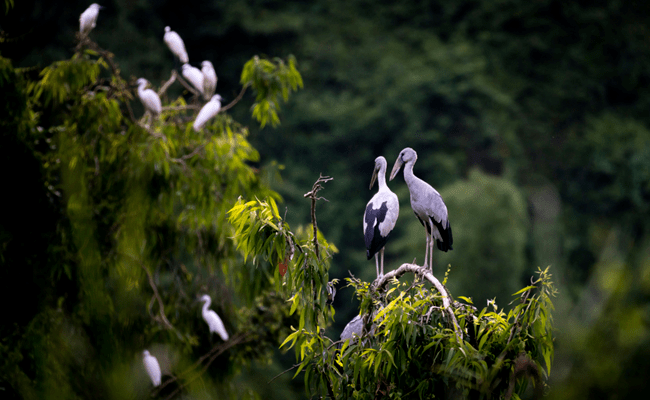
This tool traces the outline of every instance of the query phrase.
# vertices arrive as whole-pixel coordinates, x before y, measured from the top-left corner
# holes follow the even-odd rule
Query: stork
[[[165,28],[164,41],[168,47],[177,58],[184,64],[190,62],[185,47],[184,43],[182,39],[175,31],[171,31],[171,27],[167,26]]]
[[[204,86],[204,77],[202,72],[197,68],[190,65],[186,63],[182,67],[182,75],[196,88],[199,93],[203,94]]]
[[[146,371],[155,387],[159,386],[161,383],[161,370],[158,361],[155,356],[150,355],[149,350],[143,350],[143,362]]]
[[[445,252],[452,249],[453,240],[451,227],[449,221],[447,208],[440,194],[430,185],[413,174],[413,167],[417,159],[417,153],[411,148],[407,147],[401,151],[395,163],[390,176],[390,181],[397,175],[403,164],[404,166],[404,180],[406,181],[410,194],[410,200],[412,209],[419,220],[426,229],[426,246],[424,268],[428,266],[432,271],[433,244],[435,239],[438,249]]]
[[[207,100],[213,96],[216,89],[217,81],[217,76],[213,66],[211,62],[206,60],[201,63],[202,67],[201,71],[204,77],[203,82],[203,91],[204,99]]]
[[[154,90],[150,89],[144,89],[147,85],[148,81],[142,77],[137,80],[138,88],[138,95],[144,107],[146,112],[150,112],[154,117],[158,116],[162,110],[161,101],[158,95]]]
[[[397,196],[387,187],[385,176],[387,168],[387,160],[382,156],[375,158],[375,166],[369,187],[371,190],[377,179],[379,188],[377,193],[371,198],[366,207],[364,214],[363,228],[368,260],[375,256],[377,277],[383,276],[384,272],[384,247],[387,241],[389,235],[395,226],[399,213],[399,202]],[[379,251],[380,257],[377,256]]]
[[[202,310],[202,314],[203,318],[206,322],[208,324],[210,333],[215,332],[225,341],[229,340],[229,336],[226,330],[222,321],[215,311],[209,309],[211,302],[210,296],[206,294],[202,296],[200,300],[204,302]]]
[[[211,100],[204,105],[199,112],[197,116],[193,125],[193,129],[197,132],[202,129],[206,122],[213,117],[220,111],[222,97],[218,94],[213,96]]]
[[[80,33],[84,36],[88,34],[96,25],[96,21],[98,16],[99,10],[104,8],[96,3],[92,3],[80,16]]]

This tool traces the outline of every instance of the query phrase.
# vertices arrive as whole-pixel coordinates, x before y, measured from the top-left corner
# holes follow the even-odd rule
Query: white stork
[[[188,55],[184,43],[182,39],[175,31],[171,31],[171,27],[167,26],[165,28],[164,41],[168,47],[177,58],[184,64],[189,62]]]
[[[96,21],[98,16],[99,10],[104,8],[96,3],[92,3],[80,16],[80,33],[85,36],[96,26]]]
[[[186,63],[182,67],[182,75],[196,88],[199,93],[203,94],[204,86],[204,77],[202,72],[197,68],[190,65]]]
[[[377,277],[383,276],[384,272],[384,247],[390,233],[394,227],[398,218],[399,212],[399,204],[398,197],[387,186],[385,177],[387,166],[387,160],[382,156],[375,158],[375,166],[371,180],[370,187],[371,190],[376,180],[378,180],[378,191],[367,204],[364,214],[363,228],[368,260],[375,256],[376,264]],[[379,251],[381,257],[376,257]]]
[[[207,121],[216,115],[220,110],[222,97],[218,94],[213,96],[211,100],[204,105],[197,116],[193,124],[193,128],[196,132],[200,131]]]
[[[216,89],[217,81],[217,76],[213,66],[211,62],[206,60],[202,62],[202,68],[201,70],[204,78],[203,81],[203,91],[204,99],[207,100],[213,96]]]
[[[161,383],[161,370],[158,361],[155,356],[150,355],[149,350],[143,350],[143,362],[146,371],[152,382],[155,387],[159,386]]]
[[[138,95],[146,111],[151,113],[155,117],[159,115],[162,110],[161,101],[158,95],[154,90],[150,89],[144,89],[147,85],[148,81],[142,77],[137,80],[138,88]]]
[[[426,229],[426,248],[424,266],[428,266],[432,270],[433,243],[435,239],[438,248],[442,251],[446,252],[453,249],[452,246],[453,240],[451,227],[449,221],[447,208],[440,194],[431,186],[413,174],[413,167],[417,159],[417,153],[412,149],[407,147],[401,151],[395,163],[390,176],[391,181],[397,174],[404,163],[404,178],[409,189],[411,206],[416,216]]]
[[[206,322],[208,324],[210,333],[215,332],[225,341],[229,340],[229,336],[226,330],[222,321],[215,311],[209,309],[211,302],[210,296],[206,294],[202,296],[200,300],[204,302],[202,310],[202,314],[203,318]]]

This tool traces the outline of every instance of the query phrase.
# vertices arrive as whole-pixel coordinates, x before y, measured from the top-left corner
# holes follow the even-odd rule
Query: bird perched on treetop
[[[98,16],[99,10],[104,8],[96,3],[92,3],[80,16],[80,33],[83,35],[87,35],[96,25],[96,21]]]
[[[145,369],[151,380],[154,386],[158,387],[161,383],[161,370],[158,361],[155,356],[150,355],[149,350],[143,350],[143,362]]]
[[[202,296],[200,300],[204,302],[202,310],[202,314],[203,318],[209,326],[210,333],[215,332],[225,341],[229,340],[229,336],[226,330],[222,321],[215,311],[208,309],[211,303],[211,298],[208,294]]]
[[[205,100],[209,99],[213,96],[216,89],[217,81],[217,76],[213,66],[211,62],[206,60],[202,62],[202,67],[201,71],[204,77],[203,82],[203,95]]]
[[[161,101],[158,95],[154,90],[150,89],[144,89],[147,85],[148,81],[142,77],[137,80],[138,88],[138,95],[146,111],[150,112],[154,116],[158,116],[162,110]]]
[[[202,129],[202,128],[208,120],[214,117],[220,111],[221,107],[221,101],[222,99],[220,95],[217,94],[212,97],[212,99],[204,105],[197,116],[193,125],[193,129],[197,132]]]
[[[188,64],[183,64],[182,69],[182,74],[191,84],[199,93],[203,94],[204,86],[204,78],[203,73],[199,69]]]
[[[446,252],[452,249],[453,238],[446,205],[438,192],[430,185],[413,174],[413,167],[417,159],[417,153],[411,148],[407,147],[401,151],[395,163],[390,176],[392,181],[404,164],[404,178],[409,189],[411,206],[415,214],[419,220],[426,229],[426,248],[424,266],[429,266],[432,270],[433,243],[435,239],[438,248],[442,251]]]
[[[164,41],[175,56],[184,64],[189,62],[188,55],[184,43],[182,39],[175,31],[171,31],[171,27],[167,26],[165,28]]]
[[[397,220],[399,215],[399,202],[397,196],[387,186],[385,177],[387,166],[387,160],[382,156],[375,158],[375,166],[371,180],[370,187],[371,190],[376,180],[378,181],[379,190],[367,204],[364,214],[363,227],[368,260],[375,256],[377,277],[383,276],[384,266],[384,247],[390,233],[395,226]],[[381,262],[376,255],[379,251]]]

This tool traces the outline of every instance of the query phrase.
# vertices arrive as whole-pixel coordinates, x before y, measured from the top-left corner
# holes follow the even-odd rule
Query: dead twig
[[[323,197],[318,197],[317,193],[324,188],[322,184],[333,180],[333,178],[328,176],[323,176],[321,173],[318,179],[313,185],[312,190],[304,195],[305,198],[311,198],[311,217],[313,228],[313,242],[315,250],[316,258],[319,259],[319,251],[317,235],[317,224],[315,211],[316,201],[319,200],[329,201]]]

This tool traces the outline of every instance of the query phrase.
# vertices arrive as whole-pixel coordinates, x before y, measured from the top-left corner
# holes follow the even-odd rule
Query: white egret
[[[96,26],[96,21],[98,16],[99,10],[104,8],[96,3],[92,3],[80,16],[80,33],[85,36]]]
[[[215,311],[208,309],[211,303],[211,298],[208,294],[202,296],[200,300],[204,302],[202,310],[202,314],[203,318],[206,322],[208,324],[210,333],[215,332],[225,341],[229,340],[229,336],[226,330],[222,321]]]
[[[212,118],[220,111],[222,97],[218,94],[213,96],[211,100],[204,105],[197,116],[193,125],[193,129],[197,132],[202,129],[202,128],[208,120]]]
[[[175,56],[184,64],[189,62],[188,55],[183,41],[179,35],[168,26],[165,27],[164,41]]]
[[[155,356],[150,355],[149,350],[143,350],[143,362],[146,371],[155,387],[159,386],[161,383],[161,370],[158,361]]]
[[[426,248],[424,266],[428,265],[432,270],[433,246],[435,240],[438,248],[442,251],[446,252],[452,249],[453,238],[446,205],[438,192],[431,186],[413,174],[413,167],[417,159],[417,153],[412,149],[407,147],[401,151],[395,163],[390,176],[390,180],[394,179],[404,163],[404,178],[409,189],[411,206],[415,214],[419,220],[426,229]]]
[[[202,72],[197,68],[190,65],[186,63],[182,67],[182,74],[202,95],[204,88],[204,77]]]
[[[371,180],[370,187],[371,190],[376,180],[378,181],[379,190],[367,204],[363,220],[364,236],[368,260],[375,256],[377,277],[383,276],[384,272],[384,247],[387,242],[389,234],[395,226],[397,220],[399,215],[399,202],[397,196],[387,187],[385,176],[387,168],[387,160],[382,156],[375,158],[375,166]]]
[[[217,76],[213,66],[211,62],[206,60],[202,62],[202,68],[201,70],[204,78],[203,81],[203,91],[204,99],[207,100],[213,96],[216,89],[217,81]]]
[[[158,95],[154,90],[150,89],[144,89],[147,85],[148,81],[142,77],[137,80],[138,88],[138,95],[146,111],[150,112],[154,117],[159,115],[161,113],[162,109],[161,101]]]

